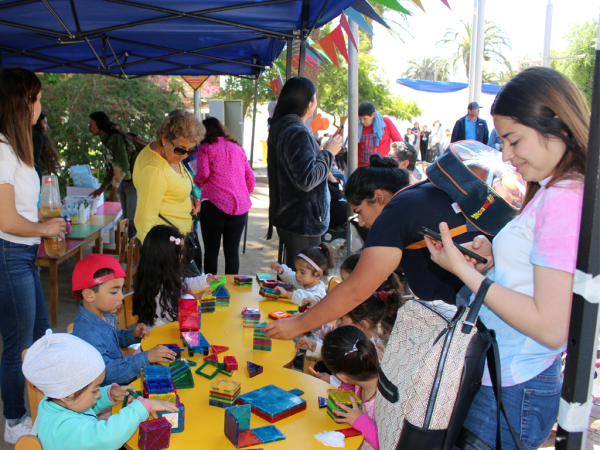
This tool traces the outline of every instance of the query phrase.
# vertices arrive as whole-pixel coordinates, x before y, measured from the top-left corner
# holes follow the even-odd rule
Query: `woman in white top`
[[[36,123],[41,111],[41,82],[34,73],[25,68],[0,69],[0,259],[0,332],[2,336],[3,346],[0,368],[0,389],[3,405],[3,413],[6,419],[4,439],[13,445],[21,435],[30,434],[32,423],[26,412],[23,395],[25,382],[21,369],[21,353],[45,333],[49,326],[43,292],[35,264],[41,237],[63,236],[66,229],[65,221],[60,216],[40,224],[37,206],[40,192],[40,180],[34,166],[31,126]]]

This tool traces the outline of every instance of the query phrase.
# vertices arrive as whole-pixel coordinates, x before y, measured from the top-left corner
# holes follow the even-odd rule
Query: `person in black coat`
[[[480,105],[476,102],[471,102],[468,106],[468,114],[456,121],[452,134],[451,143],[462,140],[469,139],[476,140],[486,145],[487,145],[489,138],[489,132],[487,124],[485,120],[479,118]]]
[[[330,219],[330,196],[327,184],[327,177],[334,157],[341,150],[341,136],[337,136],[327,141],[322,151],[305,122],[312,117],[317,106],[316,91],[311,81],[303,77],[292,77],[283,87],[272,119],[268,142],[268,168],[270,204],[269,209],[269,225],[267,239],[271,239],[273,226],[277,229],[277,234],[286,247],[286,265],[295,270],[294,260],[302,248],[319,245],[321,236],[328,230]]]

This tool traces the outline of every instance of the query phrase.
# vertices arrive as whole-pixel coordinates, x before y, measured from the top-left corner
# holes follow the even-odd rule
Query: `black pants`
[[[239,272],[239,246],[244,227],[246,223],[248,213],[237,215],[230,215],[225,213],[208,200],[204,200],[201,205],[200,216],[200,222],[204,247],[204,267],[205,273],[217,274],[218,270],[218,257],[221,241],[221,236],[223,236],[223,247],[225,258],[225,273],[237,275]]]
[[[277,233],[279,237],[280,241],[282,241],[285,247],[286,255],[284,263],[293,270],[296,270],[294,261],[295,261],[297,255],[305,248],[319,246],[321,242],[321,236],[306,236],[294,233],[278,228],[277,229]]]

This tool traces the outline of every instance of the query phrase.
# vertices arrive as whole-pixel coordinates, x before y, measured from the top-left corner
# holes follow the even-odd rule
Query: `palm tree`
[[[506,67],[509,71],[512,70],[510,63],[502,53],[504,49],[512,50],[508,36],[505,32],[492,22],[485,21],[483,59],[487,62],[497,63]],[[450,44],[456,47],[452,62],[455,68],[460,61],[464,64],[466,71],[467,79],[469,76],[471,44],[471,25],[463,20],[460,20],[464,27],[463,32],[449,29],[445,33],[443,38],[439,41],[443,44]]]
[[[409,67],[407,69],[401,76],[405,78],[436,81],[449,81],[449,78],[451,66],[450,62],[444,59],[437,58],[437,79],[436,76],[436,63],[434,58],[424,57],[422,60],[412,60],[408,62]]]

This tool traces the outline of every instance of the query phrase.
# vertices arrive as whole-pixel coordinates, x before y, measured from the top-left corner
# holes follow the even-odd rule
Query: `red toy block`
[[[216,354],[224,352],[230,349],[226,346],[210,345],[211,348],[214,354]]]
[[[166,449],[170,446],[171,424],[166,418],[162,417],[161,418],[147,421],[140,424],[139,430],[138,445],[141,450],[161,450]]]
[[[274,280],[270,279],[272,280],[265,280],[262,282],[262,286],[268,288],[272,288],[276,287],[279,283],[278,281]]]
[[[198,306],[197,299],[190,295],[188,296],[193,298],[179,298],[178,309],[180,311],[186,310],[191,311],[198,311]]]
[[[226,371],[230,372],[230,371],[234,370],[238,370],[238,364],[236,358],[233,356],[225,356],[224,358],[224,362],[226,366]]]
[[[213,354],[203,357],[204,362],[205,361],[210,360],[214,361],[218,363],[218,357],[216,353],[213,353]]]
[[[194,311],[184,310],[179,312],[179,323],[180,331],[182,332],[199,331],[200,327],[200,320],[201,315],[200,311]]]

